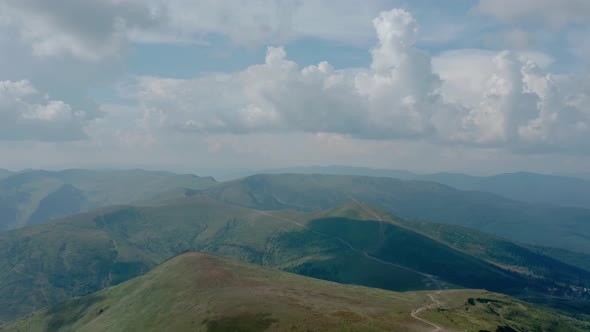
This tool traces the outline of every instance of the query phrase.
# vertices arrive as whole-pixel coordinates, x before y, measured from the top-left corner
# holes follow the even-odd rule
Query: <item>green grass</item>
[[[564,250],[541,247],[532,247],[515,243],[502,238],[460,226],[405,220],[399,220],[404,226],[437,240],[465,253],[478,257],[504,268],[533,276],[537,278],[544,278],[581,287],[590,287],[590,271],[584,269],[584,263],[590,260],[590,256],[571,252]],[[567,259],[572,256],[578,259]],[[551,256],[546,254],[555,253]]]
[[[224,317],[212,320],[205,320],[207,329],[210,332],[232,332],[236,331],[251,332],[263,331],[269,328],[273,324],[278,322],[278,320],[269,317],[271,313],[257,313],[253,314],[249,313],[245,313],[234,316]]]
[[[245,331],[423,331],[432,327],[410,315],[412,311],[433,303],[429,296],[434,296],[441,304],[422,311],[419,316],[448,330],[463,329],[467,331],[494,330],[500,326],[511,326],[524,330],[581,331],[589,325],[538,308],[506,296],[478,290],[459,290],[439,292],[412,292],[400,293],[370,288],[338,284],[270,269],[223,257],[200,253],[186,253],[161,264],[145,275],[87,296],[76,298],[42,310],[27,317],[1,327],[5,331]],[[469,304],[471,298],[474,305]]]
[[[289,244],[281,239],[284,234],[298,232],[302,229],[273,215],[266,215],[254,210],[223,204],[204,197],[194,197],[179,201],[174,204],[156,207],[122,207],[105,209],[57,221],[0,234],[0,320],[8,320],[29,313],[38,308],[75,296],[83,295],[126,280],[139,275],[161,262],[187,250],[201,250],[230,256],[258,264],[286,268],[293,268],[308,260],[321,261],[342,255],[347,256],[349,250],[333,239],[321,237],[317,246],[310,251],[304,251],[299,243]],[[415,274],[404,273],[403,278],[410,281],[409,285],[401,283],[396,287],[420,289],[425,286]],[[344,260],[340,260],[336,267],[353,271],[354,267]],[[386,269],[384,274],[394,275],[396,269]],[[290,212],[276,212],[282,216]],[[303,220],[305,214],[297,213]],[[369,282],[365,277],[361,282]]]

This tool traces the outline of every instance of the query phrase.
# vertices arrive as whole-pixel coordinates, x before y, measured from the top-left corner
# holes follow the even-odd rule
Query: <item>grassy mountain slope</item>
[[[557,286],[553,281],[531,278],[499,267],[480,258],[461,252],[431,238],[414,232],[397,223],[391,215],[376,216],[375,211],[357,203],[351,203],[332,210],[315,212],[283,211],[261,211],[225,204],[206,197],[189,197],[165,205],[149,207],[112,207],[14,231],[0,233],[0,320],[6,320],[28,313],[38,308],[75,296],[86,294],[140,275],[157,264],[186,250],[205,251],[229,256],[262,265],[338,282],[377,287],[398,291],[435,288],[455,285],[509,292],[525,288],[538,289]],[[380,217],[384,222],[374,221]]]
[[[193,175],[178,175],[170,173],[143,171],[144,170],[114,171],[68,170],[59,172],[39,171],[26,171],[13,174],[4,178],[0,179],[0,230],[12,229],[45,222],[49,220],[89,210],[95,208],[119,204],[125,204],[148,199],[158,194],[180,187],[196,189],[205,187],[216,183],[212,178],[204,178]]]
[[[361,176],[345,176],[281,174],[279,175],[257,175],[216,185],[206,190],[207,194],[217,199],[231,203],[258,209],[281,209],[288,208],[310,211],[324,209],[344,203],[354,199],[383,208],[404,218],[424,220],[466,226],[521,242],[567,249],[584,253],[590,253],[590,209],[543,206],[509,200],[493,194],[458,190],[433,182],[407,181],[390,178],[377,178]]]
[[[587,271],[590,271],[590,255],[579,253],[557,248],[546,247],[540,246],[535,246],[530,249],[568,264],[574,266],[581,268]]]
[[[584,268],[590,260],[590,256],[575,253],[564,250],[542,247],[534,247],[521,245],[484,233],[459,226],[402,220],[403,224],[409,228],[444,243],[457,250],[482,259],[505,269],[518,272],[535,278],[553,280],[565,287],[554,289],[547,293],[526,292],[523,298],[536,303],[543,303],[558,310],[566,309],[570,312],[577,312],[577,317],[583,317],[590,320],[590,293],[586,290],[590,288],[589,271]],[[555,300],[560,297],[568,300]]]
[[[569,264],[539,252],[543,250],[555,250],[550,248],[541,247],[537,248],[519,244],[488,234],[460,226],[405,220],[401,221],[406,227],[431,237],[456,249],[474,256],[479,257],[503,267],[538,277],[543,277],[556,280],[570,280],[572,284],[578,284],[586,287],[590,286],[586,273],[589,272],[582,267],[578,267],[574,264]],[[574,256],[575,253],[568,252]]]
[[[197,330],[218,331],[308,331],[312,330],[331,331],[422,331],[438,327],[455,330],[478,331],[482,330],[497,331],[501,329],[528,330],[580,331],[588,325],[544,311],[503,295],[473,290],[435,292],[397,293],[375,289],[337,284],[269,269],[222,257],[199,253],[185,253],[162,264],[143,276],[87,296],[70,300],[43,310],[23,319],[1,327],[7,331],[165,331],[193,331]]]

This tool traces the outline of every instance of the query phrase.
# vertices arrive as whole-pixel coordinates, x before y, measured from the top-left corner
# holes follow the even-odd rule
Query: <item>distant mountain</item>
[[[0,167],[0,179],[10,175],[14,173],[13,172],[5,169],[1,169]]]
[[[294,167],[264,170],[257,173],[270,174],[316,174],[339,175],[360,175],[376,177],[391,177],[401,179],[412,179],[419,175],[410,171],[402,170],[376,169],[363,167],[343,166],[308,166],[306,167]],[[256,175],[255,173],[250,175]]]
[[[315,212],[283,211],[261,211],[227,204],[202,196],[193,196],[150,207],[111,207],[13,231],[0,233],[0,320],[7,321],[74,296],[84,295],[125,281],[144,273],[158,264],[186,250],[211,252],[303,275],[342,283],[368,286],[398,291],[460,287],[481,288],[532,298],[553,288],[552,298],[566,297],[573,287],[589,287],[590,272],[570,266],[544,256],[492,241],[482,241],[479,245],[511,248],[493,256],[459,250],[415,227],[418,231],[385,212],[357,202],[348,203],[337,208]]]
[[[590,172],[565,172],[561,173],[555,173],[554,175],[569,177],[579,178],[581,179],[590,180]]]
[[[408,181],[383,177],[318,175],[278,174],[276,175],[258,175],[218,184],[204,191],[212,197],[230,203],[263,210],[284,209],[296,209],[306,211],[320,210],[341,204],[354,199],[382,208],[404,218],[425,220],[465,226],[504,237],[516,241],[532,244],[561,248],[590,254],[590,209],[548,206],[515,201],[490,193],[458,190],[435,182],[419,181]]]
[[[262,173],[269,174],[315,174],[338,175],[353,175],[377,177],[390,177],[405,180],[433,181],[453,187],[460,190],[479,191],[493,193],[511,199],[525,202],[560,206],[590,208],[590,178],[541,174],[525,172],[508,173],[491,176],[475,176],[459,173],[446,173],[418,174],[403,170],[372,169],[372,168],[340,166],[313,166],[311,167],[297,167],[267,170]]]
[[[193,175],[179,175],[171,173],[137,170],[117,171],[69,170],[53,172],[49,171],[36,171],[32,170],[15,173],[0,179],[0,230],[14,229],[28,225],[42,223],[49,220],[105,206],[129,203],[146,200],[163,193],[179,187],[195,189],[202,189],[215,183],[214,179],[207,177],[200,177]]]
[[[348,286],[300,276],[204,253],[185,253],[158,266],[145,275],[102,291],[46,308],[23,319],[1,326],[4,331],[209,331],[312,331],[424,331],[429,329],[488,331],[582,331],[590,327],[587,323],[566,318],[506,296],[478,290],[450,290],[444,291],[400,293],[355,286]]]
[[[434,181],[454,187],[463,190],[473,190],[494,193],[512,199],[526,202],[551,205],[575,207],[590,208],[590,181],[577,178],[560,176],[539,174],[523,172],[517,173],[509,173],[486,177],[478,177],[461,174],[441,173],[418,176],[414,179]]]

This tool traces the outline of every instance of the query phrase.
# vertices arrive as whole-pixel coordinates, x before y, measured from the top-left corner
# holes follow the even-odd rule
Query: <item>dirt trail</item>
[[[425,319],[418,316],[421,312],[427,310],[435,308],[440,307],[441,303],[435,298],[434,298],[433,294],[427,294],[427,295],[432,301],[432,303],[428,304],[426,304],[416,309],[412,310],[410,314],[413,318],[418,320],[435,328],[430,331],[432,332],[439,332],[444,331],[443,328]],[[441,289],[434,294],[439,294],[443,291]]]
[[[117,261],[119,257],[119,251],[115,240],[111,240],[111,243],[113,247],[113,250],[115,250],[116,254],[113,260],[113,262],[107,278],[108,280],[108,286],[112,286],[112,272]]]
[[[18,270],[17,267],[19,266],[16,266],[11,269],[16,273],[24,276],[28,278],[34,279],[34,277],[33,276]]]
[[[438,332],[443,331],[443,328],[425,319],[418,316],[422,311],[430,309],[439,307],[441,306],[441,302],[435,298],[433,294],[426,294],[431,299],[432,303],[422,306],[411,311],[410,315],[414,318],[433,327],[432,332]],[[380,216],[371,210],[362,203],[356,199],[352,198],[352,200],[356,203],[366,212],[374,217],[383,225],[383,221]],[[438,285],[438,281],[431,278],[435,283],[439,289],[435,294],[437,295],[443,292]],[[381,225],[381,230],[383,227]]]

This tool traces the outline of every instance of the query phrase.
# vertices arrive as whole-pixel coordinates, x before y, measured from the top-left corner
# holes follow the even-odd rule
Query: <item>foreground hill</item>
[[[216,185],[204,191],[210,196],[223,201],[257,209],[269,210],[290,208],[306,211],[319,210],[339,205],[354,199],[385,209],[403,218],[418,219],[465,226],[504,237],[513,240],[531,244],[561,248],[590,254],[590,209],[558,207],[538,205],[514,201],[489,193],[456,190],[450,187],[433,182],[415,181],[407,181],[390,178],[378,178],[362,176],[280,174],[278,175],[257,175]]]
[[[125,204],[148,199],[159,194],[181,186],[192,189],[204,188],[215,183],[212,178],[200,177],[193,175],[179,175],[171,173],[138,170],[120,171],[67,170],[58,172],[42,171],[25,171],[3,175],[0,171],[0,231],[22,227],[81,212],[100,207],[118,204]]]
[[[589,325],[545,311],[503,295],[474,290],[400,293],[362,287],[337,284],[278,271],[218,256],[200,253],[185,253],[162,264],[145,275],[111,288],[44,309],[24,319],[2,326],[5,331],[192,331],[198,330],[217,331],[415,331],[437,330],[494,331],[581,331]]]
[[[223,203],[204,196],[196,196],[172,201],[162,205],[147,207],[111,207],[60,220],[8,232],[0,233],[0,320],[10,320],[71,297],[87,294],[141,275],[158,264],[186,250],[203,251],[225,255],[258,264],[327,280],[400,291],[454,287],[479,288],[525,296],[555,288],[556,296],[565,296],[571,285],[579,285],[590,280],[590,273],[545,257],[528,265],[528,252],[510,251],[502,252],[492,258],[463,251],[431,236],[415,231],[391,215],[358,202],[349,203],[334,209],[316,212],[286,211],[261,211]],[[556,276],[546,271],[563,271]],[[534,276],[520,271],[535,271]]]

